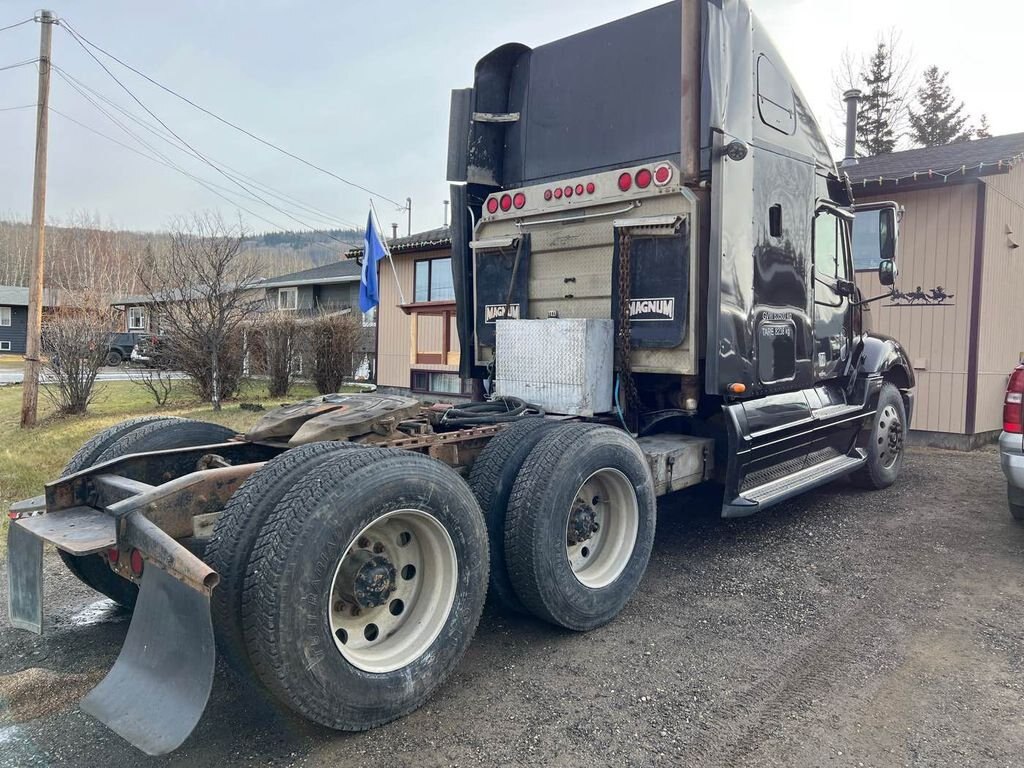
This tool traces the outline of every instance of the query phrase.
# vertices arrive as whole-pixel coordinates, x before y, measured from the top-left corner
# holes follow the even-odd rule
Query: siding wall
[[[983,274],[980,310],[976,431],[981,432],[1001,429],[1004,392],[1009,373],[1024,356],[1024,314],[1020,310],[1021,298],[1024,294],[1024,165],[1018,165],[1008,173],[985,177],[985,208]],[[1011,240],[1022,246],[1015,249],[1010,247]]]
[[[955,297],[941,305],[893,305],[886,299],[869,304],[864,320],[869,329],[893,336],[905,346],[915,368],[917,383],[915,412],[912,427],[917,430],[963,434],[966,428],[966,401],[968,370],[968,347],[976,218],[977,184],[969,183],[903,193],[889,193],[873,198],[862,192],[857,201],[893,199],[904,205],[905,212],[900,228],[899,274],[896,287],[905,292],[921,287],[925,291],[940,286]],[[883,293],[874,272],[857,272],[857,284],[866,297]]]
[[[3,350],[0,354],[23,354],[25,350],[27,327],[27,306],[11,306],[11,326],[0,326],[0,341],[9,341],[11,345],[11,350]]]
[[[377,367],[377,383],[382,386],[405,388],[410,388],[413,353],[412,344],[413,337],[412,317],[401,311],[399,293],[389,264],[381,261],[378,278],[381,301],[378,311]],[[450,256],[450,249],[441,249],[434,251],[394,255],[395,267],[407,302],[412,302],[414,295],[414,262],[420,259]],[[439,350],[441,346],[438,339],[443,330],[439,319],[424,317],[419,319],[418,345],[421,351]],[[450,343],[455,355],[454,365],[436,364],[416,364],[415,369],[458,373],[457,352],[459,346],[457,334],[453,330]]]

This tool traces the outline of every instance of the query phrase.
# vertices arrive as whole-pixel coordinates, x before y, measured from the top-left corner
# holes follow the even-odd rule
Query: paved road
[[[145,369],[129,369],[125,367],[103,367],[97,375],[97,381],[129,381],[132,377],[139,378],[145,374]],[[9,370],[0,369],[0,385],[21,383],[24,377],[22,370]],[[173,379],[184,379],[187,375],[177,372],[165,372],[165,375]],[[47,380],[44,374],[43,382]]]
[[[615,622],[587,635],[562,632],[536,621],[487,609],[472,647],[456,673],[423,709],[391,725],[363,734],[333,734],[281,712],[222,670],[218,674],[209,708],[192,736],[179,751],[162,759],[146,759],[77,709],[73,702],[111,665],[127,628],[125,619],[67,577],[56,557],[47,561],[48,632],[41,638],[0,626],[0,765],[371,766],[846,766],[1015,766],[1024,764],[1024,528],[1009,520],[996,453],[990,449],[970,454],[915,449],[899,485],[882,493],[862,494],[842,482],[747,520],[721,521],[698,494],[674,498],[663,503],[654,554],[641,590]]]

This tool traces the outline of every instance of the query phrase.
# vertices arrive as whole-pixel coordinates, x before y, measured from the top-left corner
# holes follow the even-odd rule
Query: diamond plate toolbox
[[[496,325],[496,394],[517,397],[540,406],[550,413],[568,415],[591,416],[612,410],[613,362],[613,324],[611,319],[575,319],[499,320]]]

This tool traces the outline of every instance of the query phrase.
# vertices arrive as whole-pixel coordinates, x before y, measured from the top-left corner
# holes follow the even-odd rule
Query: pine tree
[[[973,132],[974,138],[980,139],[992,137],[991,128],[986,114],[981,114],[979,125]]]
[[[924,84],[917,90],[918,112],[911,108],[908,112],[912,140],[919,145],[925,147],[933,147],[970,139],[971,131],[967,128],[968,116],[963,113],[964,103],[954,101],[950,87],[945,83],[949,72],[940,72],[937,66],[933,65],[924,71]]]
[[[858,146],[869,155],[874,155],[890,153],[895,148],[896,138],[894,128],[897,97],[893,88],[893,62],[890,50],[883,41],[879,41],[875,53],[871,56],[866,71],[862,71],[861,76],[865,89],[857,117],[856,135]]]

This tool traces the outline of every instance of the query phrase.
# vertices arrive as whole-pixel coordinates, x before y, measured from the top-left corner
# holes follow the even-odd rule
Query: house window
[[[462,381],[456,373],[444,373],[413,370],[411,374],[411,389],[415,392],[439,394],[462,394]]]
[[[0,351],[11,351],[11,341],[0,341]]]
[[[289,288],[281,288],[278,292],[278,308],[282,310],[297,310],[297,287],[291,287]]]
[[[145,308],[138,306],[132,306],[128,308],[128,330],[145,330],[146,326],[146,319]]]
[[[415,279],[414,302],[442,301],[452,301],[455,297],[452,270],[452,261],[450,257],[438,258],[415,261]]]
[[[0,326],[7,327],[11,326],[12,322],[11,317],[11,306],[0,306]]]

